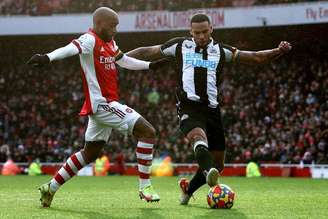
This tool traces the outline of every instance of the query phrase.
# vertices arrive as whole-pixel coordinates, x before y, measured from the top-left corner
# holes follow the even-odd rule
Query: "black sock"
[[[187,189],[187,194],[191,196],[195,191],[203,185],[206,184],[206,179],[203,173],[203,172],[204,171],[199,168],[196,173],[191,180],[189,184],[188,191]]]
[[[204,170],[208,171],[212,166],[213,168],[213,160],[212,156],[208,150],[208,148],[202,145],[198,145],[195,149],[195,157],[200,168],[200,169],[204,171]]]

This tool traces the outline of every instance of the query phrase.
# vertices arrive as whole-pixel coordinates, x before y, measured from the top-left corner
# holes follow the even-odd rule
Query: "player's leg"
[[[97,155],[101,150],[105,142],[103,140],[98,142],[86,142],[84,149],[81,150],[70,156],[68,160],[65,163],[54,176],[49,183],[41,185],[39,189],[41,194],[41,198],[40,199],[42,207],[50,207],[53,197],[56,191],[66,182],[76,175],[78,171],[88,164],[94,161],[97,157]]]
[[[138,163],[139,179],[139,186],[140,196],[147,201],[159,201],[159,196],[153,189],[151,185],[150,178],[150,170],[152,162],[153,154],[153,146],[155,142],[156,137],[156,133],[154,127],[138,113],[134,110],[126,105],[121,104],[117,102],[112,102],[107,105],[103,107],[101,107],[99,115],[101,116],[104,113],[101,111],[106,111],[111,112],[111,115],[105,117],[108,119],[104,119],[105,123],[115,129],[123,133],[134,135],[138,141],[136,151],[136,155]]]
[[[187,138],[190,144],[193,149],[195,158],[200,168],[203,172],[206,178],[206,180],[209,186],[213,186],[217,184],[217,175],[218,171],[213,167],[213,159],[209,150],[207,134],[209,128],[208,125],[208,119],[212,114],[211,110],[209,110],[207,106],[202,105],[191,102],[187,102],[179,105],[178,109],[180,121],[180,129]]]
[[[136,155],[138,164],[139,178],[139,189],[141,198],[147,201],[159,201],[160,199],[159,195],[154,191],[151,185],[150,177],[152,161],[153,157],[153,147],[156,140],[156,132],[154,128],[147,120],[142,117],[140,117],[135,124],[133,130],[133,134],[138,140],[136,151]]]
[[[218,168],[219,173],[223,173],[222,172],[224,168],[225,154],[225,150],[223,151],[218,151],[214,150],[216,151],[211,151],[212,155],[214,159],[214,165],[217,170]]]
[[[156,134],[156,132],[152,125],[146,120],[142,117],[140,117],[137,121],[133,129],[133,134],[137,139],[138,141],[136,151],[136,155],[138,164],[139,178],[139,189],[143,189],[142,188],[151,184],[150,179],[150,170],[152,162],[153,146],[155,142]]]
[[[210,128],[208,132],[208,138],[210,147],[209,147],[214,160],[215,169],[216,167],[221,174],[222,170],[223,172],[225,159],[226,149],[224,131],[221,119],[221,117],[219,109],[217,109],[218,112],[214,114],[214,115],[208,122],[208,127],[211,127]]]
[[[105,144],[109,137],[111,132],[111,128],[102,127],[93,117],[95,116],[89,116],[88,127],[85,136],[86,143],[83,149],[77,152],[70,157],[53,177],[50,182],[42,185],[41,185],[39,189],[41,194],[40,202],[41,200],[41,206],[46,207],[50,207],[53,197],[56,191],[66,182],[76,175],[78,171],[88,164],[94,161],[98,156],[98,155]]]
[[[218,174],[218,170],[214,167],[214,163],[213,158],[209,150],[208,141],[204,128],[197,127],[192,129],[192,130],[188,132],[187,137],[190,143],[193,147],[195,158],[198,164],[200,169],[203,173],[205,175],[207,184],[211,187],[217,184]]]
[[[179,181],[179,185],[182,193],[180,199],[180,204],[182,205],[186,205],[188,204],[190,199],[195,191],[205,184],[206,184],[206,178],[204,174],[202,169],[198,168],[196,173],[190,181],[188,179],[184,178],[180,179]]]
[[[104,146],[105,145],[105,141],[94,141],[90,142],[86,142],[84,148],[78,152],[72,155],[59,170],[54,176],[50,183],[50,191],[54,193],[55,192],[59,189],[59,187],[76,175],[79,170],[83,168],[83,167],[96,160],[101,150]]]
[[[196,173],[193,177],[190,182],[186,179],[182,179],[178,182],[182,191],[182,195],[180,201],[180,203],[184,205],[188,204],[189,200],[193,193],[197,190],[207,182],[211,186],[216,185],[219,174],[218,166],[214,160],[213,147],[216,148],[216,143],[213,139],[213,132],[217,134],[218,127],[213,123],[209,122],[213,116],[212,109],[205,116],[206,123],[199,118],[201,115],[199,114],[197,120],[189,116],[192,115],[192,111],[188,110],[184,112],[182,109],[182,113],[188,113],[188,119],[181,121],[180,125],[181,131],[188,130],[188,127],[192,127],[196,126],[196,124],[200,127],[204,127],[203,129],[195,128],[190,131],[187,136],[192,145],[194,145],[195,156],[199,164],[199,168]],[[194,142],[203,142],[203,144],[198,145]],[[204,174],[204,169],[206,172],[211,174]],[[214,117],[217,117],[215,111],[214,113]],[[204,130],[206,127],[206,135]]]
[[[190,182],[184,178],[179,181],[179,185],[181,189],[182,193],[180,200],[180,204],[187,205],[194,192],[202,186],[208,182],[212,185],[216,184],[217,180],[218,172],[217,170],[213,168],[214,164],[212,156],[208,149],[207,137],[203,129],[199,128],[193,128],[187,135],[187,137],[190,142],[190,144],[194,146],[195,157],[198,163],[199,167],[196,173],[193,177]]]
[[[206,178],[203,172],[199,167],[196,173],[193,177],[190,182],[187,179],[183,178],[179,181],[179,185],[183,193],[181,197],[180,202],[183,206],[184,205],[188,204],[190,197],[192,197],[193,193],[206,183]],[[213,157],[214,161],[214,166],[218,171],[220,173],[224,170],[225,151],[222,151],[212,150],[210,151]]]

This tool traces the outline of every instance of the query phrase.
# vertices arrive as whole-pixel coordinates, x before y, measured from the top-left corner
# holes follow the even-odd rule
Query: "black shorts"
[[[208,140],[209,150],[216,151],[224,151],[226,147],[225,144],[224,130],[222,125],[220,109],[219,107],[215,109],[205,106],[193,101],[190,101],[186,103],[180,103],[178,106],[178,112],[180,124],[180,129],[185,136],[193,129],[198,127],[203,129],[207,136]]]

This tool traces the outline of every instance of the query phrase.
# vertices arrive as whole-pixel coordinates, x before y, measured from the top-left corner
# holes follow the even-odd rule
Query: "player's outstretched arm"
[[[130,57],[124,54],[121,57],[115,61],[120,66],[127,69],[132,70],[146,70],[151,69],[155,71],[156,70],[167,64],[170,60],[167,58],[156,60],[151,62],[145,61],[140,60],[135,58]]]
[[[150,67],[150,62],[146,61],[144,61],[134,58],[128,56],[124,54],[120,55],[119,54],[119,58],[116,58],[116,63],[121,67],[131,70],[148,70]]]
[[[130,51],[126,53],[126,55],[131,57],[143,60],[154,60],[166,57],[162,54],[160,47],[161,49],[161,45],[156,45],[154,46],[144,47],[140,47]]]
[[[71,43],[67,45],[67,46],[59,48],[50,53],[46,54],[36,54],[31,57],[27,62],[27,64],[32,66],[35,67],[41,67],[55,60],[59,60],[62,59],[75,55],[79,53],[79,49],[72,43]]]
[[[269,62],[289,52],[292,48],[292,47],[290,43],[286,41],[282,41],[277,48],[272,49],[268,50],[254,51],[239,51],[238,56],[237,58],[240,63],[247,64],[264,64]]]

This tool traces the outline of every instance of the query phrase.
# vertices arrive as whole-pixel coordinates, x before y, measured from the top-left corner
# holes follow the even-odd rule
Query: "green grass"
[[[222,182],[232,187],[237,195],[233,208],[229,210],[208,209],[206,199],[207,186],[203,186],[195,195],[196,200],[191,200],[190,205],[186,206],[179,206],[178,201],[180,193],[177,186],[177,177],[153,178],[153,185],[159,193],[162,200],[158,203],[147,203],[140,200],[137,194],[137,177],[122,177],[118,176],[100,177],[76,177],[67,183],[57,192],[51,208],[43,209],[39,207],[39,196],[37,186],[49,180],[50,176],[34,177],[23,176],[9,177],[0,176],[0,218],[88,218],[92,219],[105,218],[189,218],[251,218],[328,218],[328,180],[323,180],[284,178],[261,178],[257,179],[235,178],[221,178]]]

